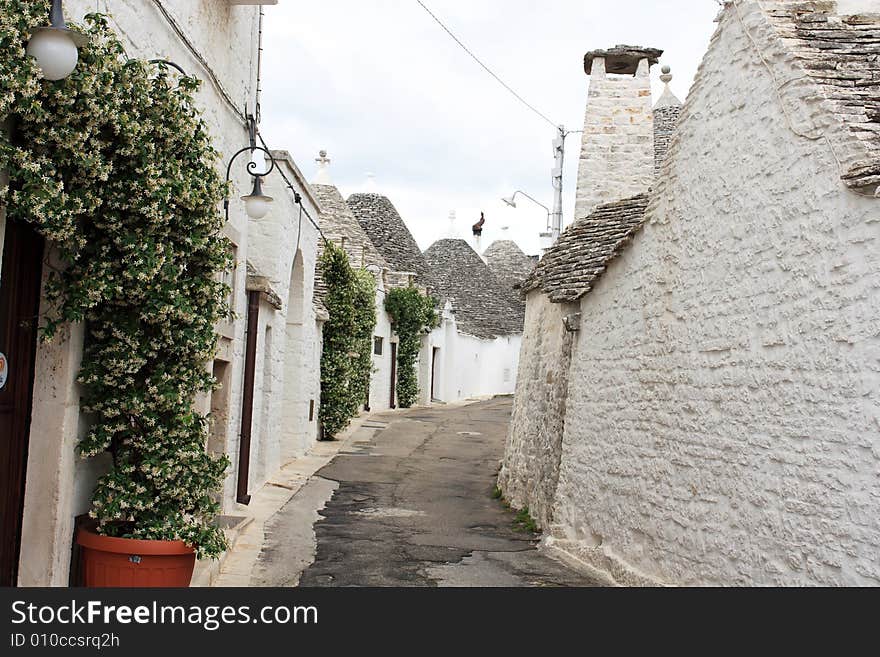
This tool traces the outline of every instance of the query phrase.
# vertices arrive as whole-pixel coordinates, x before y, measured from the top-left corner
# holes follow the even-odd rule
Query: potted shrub
[[[220,208],[225,192],[210,134],[192,99],[198,80],[170,73],[165,67],[125,58],[122,46],[100,14],[86,17],[89,44],[81,49],[76,73],[59,82],[44,81],[24,49],[31,31],[45,22],[49,3],[0,0],[0,39],[9,48],[0,62],[0,117],[16,126],[12,136],[0,131],[0,170],[9,171],[9,191],[0,188],[0,200],[12,218],[32,223],[66,264],[50,274],[45,291],[51,310],[42,320],[42,337],[49,341],[68,323],[85,322],[85,344],[80,375],[88,430],[78,447],[83,458],[109,453],[110,466],[95,488],[90,514],[93,523],[78,532],[85,586],[186,586],[196,557],[217,557],[225,548],[225,534],[212,523],[218,508],[215,493],[221,486],[229,459],[207,453],[208,419],[195,411],[194,398],[216,385],[208,369],[216,348],[215,324],[229,313],[221,274],[229,265],[229,246],[221,231],[224,221]]]

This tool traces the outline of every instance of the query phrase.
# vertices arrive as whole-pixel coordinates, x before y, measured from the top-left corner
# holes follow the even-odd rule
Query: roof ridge
[[[612,260],[616,258],[631,241],[644,224],[650,198],[646,192],[632,197],[600,205],[587,216],[570,225],[522,284],[521,288],[523,295],[537,289],[548,295],[551,301],[556,303],[576,301],[591,291]]]

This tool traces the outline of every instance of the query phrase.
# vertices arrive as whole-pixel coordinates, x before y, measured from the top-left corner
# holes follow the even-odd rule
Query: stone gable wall
[[[880,441],[880,340],[876,318],[880,315],[880,202],[845,189],[830,143],[797,136],[783,118],[773,78],[742,29],[747,26],[758,48],[771,50],[780,46],[755,2],[739,2],[743,21],[728,4],[690,95],[643,232],[582,301],[581,333],[573,354],[561,462],[552,527],[555,544],[624,582],[717,585],[877,585],[880,581]],[[796,63],[781,56],[772,59],[777,80],[800,79]],[[803,104],[802,118],[819,127],[827,121],[822,104]],[[783,88],[783,102],[793,103],[807,90],[799,82]]]
[[[528,508],[541,528],[549,528],[552,517],[552,507],[558,477],[568,384],[568,375],[575,334],[566,331],[562,320],[567,314],[578,311],[575,304],[551,303],[546,295],[533,291],[527,297],[525,325],[520,352],[514,410],[509,429],[505,453],[499,478],[499,486],[512,506],[517,509]]]

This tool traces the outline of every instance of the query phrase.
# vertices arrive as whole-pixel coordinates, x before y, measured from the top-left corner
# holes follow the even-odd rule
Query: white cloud
[[[481,210],[488,216],[483,245],[502,235],[501,225],[510,225],[509,234],[530,254],[538,251],[538,234],[546,225],[546,211],[525,201],[515,210],[505,207],[499,198],[522,188],[550,207],[553,128],[520,104],[468,57],[413,0],[334,0],[330,2],[286,2],[267,8],[264,61],[263,131],[273,148],[289,149],[308,177],[315,171],[313,159],[321,147],[330,151],[333,179],[345,194],[362,189],[367,171],[376,173],[380,189],[395,203],[422,248],[448,233],[448,213],[457,210],[459,233],[467,237]],[[491,68],[538,109],[571,129],[581,128],[588,84],[581,64],[585,51],[628,43],[667,49],[662,61],[673,66],[673,88],[683,99],[714,28],[715,0],[617,0],[613,2],[562,0],[480,0],[425,0],[429,7]],[[571,220],[579,141],[576,135],[569,137],[566,166],[566,222]]]

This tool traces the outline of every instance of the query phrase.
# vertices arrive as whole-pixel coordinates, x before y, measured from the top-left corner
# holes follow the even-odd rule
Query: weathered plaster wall
[[[780,81],[795,80],[780,89],[745,34],[735,6],[728,6],[689,97],[643,233],[583,300],[581,333],[573,356],[553,531],[560,545],[625,582],[697,584],[877,585],[880,581],[880,371],[877,320],[880,310],[879,201],[845,190],[831,146],[846,149],[823,105],[810,99],[809,85],[769,31],[755,3],[741,1],[742,20]],[[828,133],[830,141],[797,137],[782,114],[781,102],[797,110],[792,119],[801,131]]]
[[[517,509],[527,508],[542,528],[549,528],[558,477],[561,454],[570,361],[576,334],[566,330],[563,323],[565,316],[577,311],[576,305],[552,303],[542,292],[533,292],[527,297],[525,327],[520,354],[514,406],[499,482],[506,499]]]
[[[654,173],[653,121],[651,99],[650,65],[647,59],[642,60],[635,75],[606,75],[604,58],[593,60],[578,173],[575,213],[575,219],[584,218],[598,205],[630,197],[644,192],[652,184]]]

